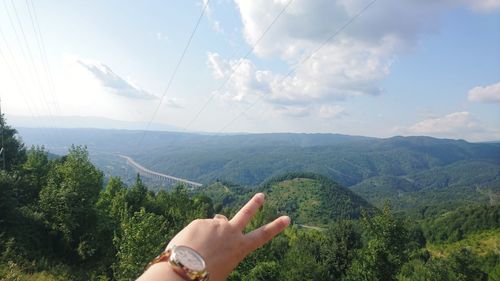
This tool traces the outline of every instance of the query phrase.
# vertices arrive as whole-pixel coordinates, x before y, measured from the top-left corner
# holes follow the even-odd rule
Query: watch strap
[[[146,267],[145,270],[151,267],[151,266],[160,262],[167,262],[171,265],[173,270],[179,275],[188,281],[207,281],[209,277],[209,272],[205,271],[200,272],[194,271],[186,267],[181,264],[171,260],[170,258],[172,253],[172,247],[164,251],[158,256],[153,259]]]
[[[151,266],[157,263],[162,262],[168,262],[170,258],[171,254],[171,249],[164,250],[161,254],[156,257],[150,262],[148,264],[145,268],[145,270],[149,269]]]

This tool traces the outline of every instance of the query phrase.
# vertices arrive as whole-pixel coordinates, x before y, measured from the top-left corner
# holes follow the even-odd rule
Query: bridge
[[[127,163],[131,166],[141,175],[158,180],[165,181],[169,183],[175,184],[176,183],[181,183],[191,187],[196,188],[202,186],[202,185],[203,184],[192,181],[172,176],[164,174],[154,171],[148,169],[136,162],[130,157],[125,155],[118,155],[121,157],[125,159]]]

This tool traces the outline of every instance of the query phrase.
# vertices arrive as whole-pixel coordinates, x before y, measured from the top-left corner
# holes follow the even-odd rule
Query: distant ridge
[[[21,127],[28,128],[41,128],[57,126],[57,128],[82,128],[105,129],[130,130],[142,130],[147,127],[148,123],[146,122],[138,122],[118,120],[103,117],[83,116],[40,116],[35,119],[29,116],[6,115],[8,122],[17,128]],[[157,123],[153,123],[149,126],[149,130],[158,131],[183,131],[182,129],[172,125]]]
[[[256,187],[272,177],[295,172],[310,172],[320,174],[356,192],[375,206],[380,207],[386,199],[390,199],[397,210],[420,210],[431,205],[438,205],[443,209],[452,209],[458,204],[497,202],[500,197],[500,143],[471,143],[464,140],[441,139],[423,136],[404,137],[400,136],[385,139],[333,134],[299,134],[287,133],[265,134],[217,135],[177,132],[150,131],[138,147],[138,142],[145,132],[138,130],[75,129],[46,129],[18,128],[21,136],[27,145],[43,144],[51,153],[66,154],[71,144],[87,146],[92,161],[109,176],[113,175],[128,179],[128,183],[132,184],[134,171],[126,167],[121,159],[109,155],[118,154],[127,155],[151,170],[200,183],[207,184],[218,180],[234,183],[247,188]]]

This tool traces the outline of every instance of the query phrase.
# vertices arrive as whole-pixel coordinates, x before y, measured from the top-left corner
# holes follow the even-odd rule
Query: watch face
[[[205,269],[205,263],[202,257],[196,252],[190,248],[183,246],[176,246],[174,249],[173,253],[172,258],[179,262],[183,265],[191,270],[196,271],[204,271]]]

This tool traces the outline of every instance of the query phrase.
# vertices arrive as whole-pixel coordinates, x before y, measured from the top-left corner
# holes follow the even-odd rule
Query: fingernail
[[[291,221],[291,218],[288,216],[283,216],[282,220],[287,226],[290,225]]]

